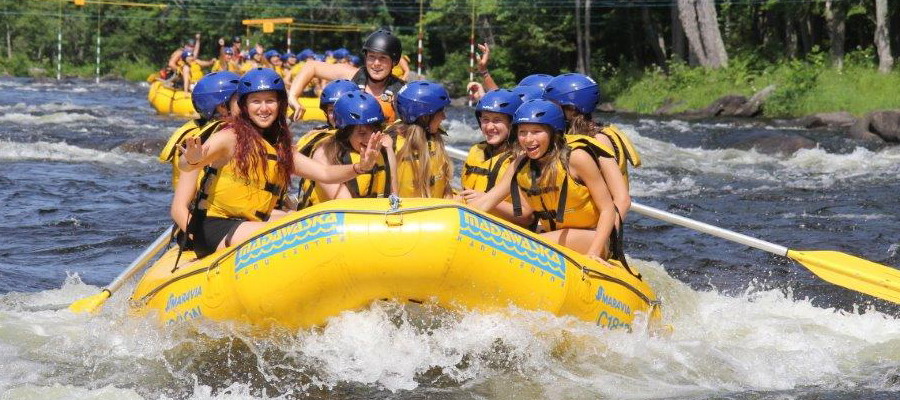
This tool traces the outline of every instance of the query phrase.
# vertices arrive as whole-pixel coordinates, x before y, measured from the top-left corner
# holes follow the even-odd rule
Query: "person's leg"
[[[230,247],[243,242],[250,238],[259,229],[267,223],[265,222],[255,222],[245,221],[234,227],[233,231],[228,233],[219,244],[218,250],[228,247]]]
[[[567,228],[549,232],[541,233],[541,235],[549,240],[583,254],[587,253],[596,234],[594,230]],[[608,257],[608,250],[604,249],[602,256],[605,258]]]

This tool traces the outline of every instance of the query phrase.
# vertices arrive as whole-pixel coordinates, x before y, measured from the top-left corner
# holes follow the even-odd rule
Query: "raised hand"
[[[199,137],[191,137],[186,139],[179,149],[181,153],[181,157],[190,165],[198,165],[205,157],[208,150],[204,149],[202,145]]]
[[[360,169],[364,171],[369,171],[374,167],[380,155],[380,151],[382,147],[382,140],[385,135],[380,131],[372,134],[370,137],[365,150],[361,156],[359,164]]]
[[[479,44],[477,46],[481,54],[476,57],[476,61],[477,67],[479,72],[484,72],[488,70],[489,57],[490,53],[490,49],[487,43]]]
[[[291,122],[300,121],[305,112],[305,109],[296,98],[291,97],[293,96],[288,96],[289,106],[293,109],[293,113],[291,116]]]

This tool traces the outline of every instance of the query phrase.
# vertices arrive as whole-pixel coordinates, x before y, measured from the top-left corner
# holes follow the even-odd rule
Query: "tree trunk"
[[[678,0],[679,17],[688,41],[691,56],[696,59],[699,64],[706,67],[715,68],[726,67],[728,59],[721,36],[717,21],[715,6],[712,0]]]
[[[641,16],[644,29],[645,37],[656,59],[656,63],[661,66],[665,66],[665,64],[667,57],[665,53],[665,44],[663,36],[659,34],[653,21],[650,15],[648,7],[641,7]]]
[[[805,55],[810,53],[814,44],[813,32],[810,17],[810,10],[808,5],[802,10],[799,20],[799,27],[801,50],[802,54]]]
[[[686,61],[687,58],[685,52],[685,34],[679,19],[679,11],[677,0],[672,0],[671,11],[670,9],[671,19],[671,28],[672,53],[673,59],[680,61]]]
[[[788,12],[783,13],[784,29],[784,40],[785,54],[788,58],[795,59],[798,55],[798,37],[794,26],[793,15]]]
[[[7,54],[7,58],[10,59],[12,58],[11,37],[11,33],[8,21],[6,24],[6,40]]]
[[[585,0],[584,19],[584,36],[583,34],[584,60],[583,62],[585,74],[590,76],[591,70],[591,48],[590,44],[591,40],[590,25],[590,20],[591,0]]]
[[[847,9],[844,3],[838,1],[826,0],[826,19],[828,27],[830,42],[830,53],[832,65],[836,69],[841,70],[843,66],[844,46],[845,42]]]
[[[575,20],[576,42],[576,46],[577,50],[576,55],[576,70],[581,73],[585,72],[583,49],[583,41],[582,32],[580,4],[580,0],[575,0]]]
[[[891,54],[889,31],[889,22],[887,18],[887,0],[875,0],[876,27],[874,36],[874,40],[879,59],[879,63],[878,72],[885,74],[889,73],[892,68],[894,60]]]

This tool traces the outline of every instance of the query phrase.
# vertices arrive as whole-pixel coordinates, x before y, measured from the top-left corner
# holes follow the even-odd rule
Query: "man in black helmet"
[[[401,54],[401,44],[398,38],[389,31],[384,29],[379,29],[368,36],[363,46],[363,67],[358,68],[348,64],[330,64],[318,61],[307,61],[303,67],[293,79],[288,97],[291,106],[294,110],[293,119],[298,121],[305,111],[297,99],[303,90],[314,77],[325,80],[348,79],[357,84],[362,90],[375,96],[379,101],[387,121],[392,122],[397,118],[393,106],[393,97],[406,82],[391,75],[392,68],[399,62]]]

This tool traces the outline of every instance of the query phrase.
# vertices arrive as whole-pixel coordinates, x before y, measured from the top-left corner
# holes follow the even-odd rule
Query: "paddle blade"
[[[836,251],[804,251],[788,250],[787,256],[805,266],[815,274],[827,282],[896,303],[900,305],[900,270]]]
[[[107,290],[105,289],[97,294],[77,300],[69,306],[69,310],[74,313],[87,313],[92,312],[99,308],[112,294]]]

